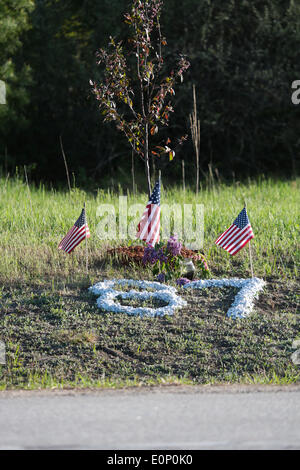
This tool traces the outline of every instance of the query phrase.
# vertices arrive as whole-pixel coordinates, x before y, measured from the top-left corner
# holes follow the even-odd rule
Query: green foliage
[[[182,253],[182,244],[178,239],[177,233],[170,237],[167,243],[161,241],[154,246],[148,245],[144,251],[143,261],[144,265],[149,264],[152,268],[152,272],[158,281],[163,282],[167,282],[171,280],[180,282],[181,275],[184,275],[187,270],[184,263],[185,259]],[[199,278],[205,278],[210,277],[209,269],[205,258],[203,254],[194,254],[189,260],[195,262],[195,273],[188,273],[190,277],[194,274]]]
[[[172,106],[179,111],[173,115],[166,135],[158,129],[157,122],[149,126],[150,136],[157,145],[157,153],[168,147],[172,151],[176,137],[189,131],[189,115],[192,109],[192,84],[196,85],[198,109],[201,126],[200,168],[202,176],[207,173],[208,163],[219,170],[219,174],[230,177],[233,171],[239,177],[265,172],[296,174],[298,170],[300,124],[298,107],[291,103],[291,82],[299,78],[300,2],[284,0],[232,0],[225,2],[218,0],[166,0],[160,20],[162,30],[169,37],[165,51],[165,63],[175,64],[178,50],[187,55],[191,64],[179,94],[172,95]],[[78,183],[87,184],[93,177],[110,186],[112,178],[122,179],[128,187],[131,182],[128,176],[130,147],[116,137],[115,130],[101,123],[95,102],[90,95],[89,79],[99,83],[106,77],[95,63],[95,52],[108,42],[109,35],[119,38],[126,37],[128,25],[123,22],[123,14],[128,8],[128,0],[88,0],[84,2],[59,0],[35,0],[34,4],[29,0],[3,0],[0,6],[0,78],[7,82],[7,106],[0,106],[0,162],[4,163],[5,147],[7,151],[8,170],[13,171],[16,164],[35,164],[36,168],[33,175],[37,180],[42,177],[51,181],[64,180],[66,174],[58,140],[61,134],[71,173],[75,172]],[[180,160],[157,159],[155,154],[149,166],[161,168],[164,181],[178,179],[181,173]],[[186,180],[193,184],[195,176],[192,142],[190,138],[184,148]],[[145,172],[140,158],[134,167],[137,173]],[[132,72],[134,56],[125,56],[127,63]],[[143,73],[151,75],[151,71],[144,68]],[[128,45],[123,43],[124,52],[128,50]],[[171,145],[166,143],[169,136]]]
[[[34,4],[33,0],[3,0],[0,4],[0,79],[5,81],[7,90],[7,106],[0,106],[0,142],[5,145],[9,143],[6,139],[6,137],[12,129],[24,130],[26,126],[26,120],[24,117],[24,108],[28,103],[28,93],[27,88],[30,83],[30,67],[25,63],[19,64],[15,56],[22,47],[22,34],[30,29],[29,13],[33,10]]]
[[[1,338],[6,348],[6,365],[0,365],[0,389],[31,388],[107,387],[175,383],[204,384],[222,383],[275,383],[280,384],[299,383],[299,368],[291,362],[292,340],[299,334],[300,319],[296,309],[299,304],[294,297],[298,281],[283,281],[271,278],[255,303],[255,311],[248,318],[236,321],[226,317],[226,311],[235,299],[236,290],[211,288],[198,292],[186,289],[180,290],[180,296],[187,301],[188,305],[171,316],[160,318],[144,318],[112,313],[101,313],[96,304],[96,298],[87,294],[88,280],[83,283],[79,273],[71,279],[53,280],[53,288],[46,277],[38,283],[4,284],[2,291],[0,325]],[[94,269],[93,274],[96,281],[100,278]]]
[[[133,0],[130,13],[125,14],[125,21],[133,31],[133,36],[127,40],[132,46],[132,50],[128,52],[135,57],[135,70],[130,70],[127,64],[121,41],[117,43],[111,36],[108,50],[100,49],[98,53],[98,64],[103,63],[105,79],[99,84],[90,81],[101,111],[105,121],[113,121],[119,130],[124,133],[134,152],[144,161],[147,179],[149,197],[151,193],[151,180],[149,162],[149,153],[159,157],[167,153],[172,161],[176,152],[167,145],[170,141],[169,137],[165,146],[157,145],[151,151],[150,142],[150,137],[158,133],[160,126],[168,126],[170,113],[174,111],[170,101],[166,101],[175,93],[174,89],[177,78],[183,81],[183,74],[188,68],[190,64],[182,54],[178,56],[176,66],[172,65],[172,70],[163,76],[165,67],[162,49],[166,44],[166,40],[161,33],[160,20],[162,5],[162,0],[148,0],[144,2]],[[129,116],[123,111],[124,107],[130,110]],[[183,137],[178,142],[182,143]]]
[[[184,290],[180,293],[189,305],[171,317],[152,319],[100,313],[95,298],[88,295],[87,288],[103,278],[150,279],[153,273],[142,266],[134,267],[115,265],[106,254],[106,245],[95,235],[98,222],[97,209],[100,204],[113,204],[117,209],[119,194],[101,190],[95,195],[72,189],[71,194],[30,185],[31,204],[26,183],[21,179],[1,178],[0,183],[0,205],[1,223],[0,268],[1,302],[0,327],[1,340],[5,343],[7,364],[0,366],[0,388],[30,388],[68,386],[112,386],[118,383],[150,384],[162,380],[169,382],[170,377],[197,383],[253,381],[284,383],[299,381],[299,369],[291,362],[292,342],[299,334],[299,297],[297,293],[299,270],[299,220],[295,219],[299,205],[299,182],[263,180],[233,186],[217,185],[211,190],[200,189],[198,199],[193,192],[187,189],[184,196],[180,188],[163,189],[164,200],[171,205],[175,199],[194,204],[202,201],[205,209],[205,224],[204,249],[213,277],[250,277],[248,249],[241,250],[234,258],[215,245],[214,240],[235,218],[244,199],[247,199],[248,213],[255,236],[252,245],[254,274],[267,280],[266,288],[256,302],[255,311],[249,318],[237,322],[225,316],[237,293],[224,289],[207,289],[200,292]],[[71,256],[58,250],[58,244],[77,218],[82,200],[86,200],[91,237],[88,241],[89,279],[85,273],[85,246],[79,245]],[[128,205],[145,202],[146,193],[128,196]]]
[[[2,0],[0,4],[0,63],[2,68],[5,64],[22,44],[20,37],[21,33],[29,27],[28,14],[33,8],[34,4],[33,0]]]
[[[100,219],[97,215],[97,209],[100,204],[112,204],[118,216],[119,192],[115,192],[100,190],[95,194],[73,189],[70,194],[62,191],[47,191],[43,186],[30,188],[31,204],[25,178],[16,180],[0,178],[0,205],[2,240],[0,247],[0,279],[30,281],[50,276],[67,279],[74,270],[80,273],[85,272],[85,253],[84,246],[78,248],[76,256],[66,256],[57,249],[58,244],[77,218],[82,202],[86,200],[89,227],[92,235],[88,242],[90,264],[94,266],[98,276],[106,244],[96,236],[96,232]],[[300,223],[297,217],[299,205],[299,181],[275,181],[262,179],[244,184],[226,186],[225,184],[215,185],[212,190],[201,188],[197,198],[193,191],[186,189],[185,193],[178,187],[162,188],[162,198],[169,207],[173,204],[174,200],[194,205],[200,202],[204,205],[204,220],[205,226],[203,250],[213,277],[231,274],[247,278],[250,274],[248,249],[243,249],[234,257],[215,245],[214,241],[232,222],[240,211],[245,199],[247,200],[247,210],[255,238],[251,245],[255,275],[259,277],[274,276],[282,279],[298,277],[299,273],[299,229]],[[146,191],[134,195],[128,194],[128,207],[133,204],[145,204]],[[121,243],[119,239],[109,241],[113,245]],[[162,224],[165,216],[163,206],[161,212]],[[137,240],[131,240],[135,245]],[[112,271],[111,278],[116,273]],[[135,276],[140,278],[140,272]]]
[[[200,161],[202,173],[210,162],[228,176],[233,171],[239,174],[250,174],[271,171],[280,172],[284,169],[295,175],[297,169],[296,164],[299,151],[299,107],[291,105],[291,82],[299,77],[300,7],[299,2],[289,1],[260,0],[202,1],[192,0],[182,3],[177,0],[169,0],[168,5],[168,14],[164,17],[174,47],[182,49],[189,56],[192,66],[189,78],[197,87],[199,108],[198,112],[201,122],[201,150]],[[191,108],[189,98],[192,94],[190,88],[186,88],[182,115],[187,116]]]

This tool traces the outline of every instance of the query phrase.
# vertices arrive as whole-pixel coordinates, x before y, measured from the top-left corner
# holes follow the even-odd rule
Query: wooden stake
[[[196,158],[196,195],[198,195],[199,187],[199,167],[200,145],[200,121],[197,116],[196,90],[194,83],[193,86],[193,113],[189,115],[190,119],[190,126],[193,144],[194,146]]]
[[[29,185],[27,174],[26,167],[26,165],[24,165],[24,170],[26,182],[28,190],[29,200],[31,209],[32,217],[33,219],[33,212],[32,203],[30,190]]]
[[[66,158],[63,147],[61,136],[59,136],[61,149],[65,165],[66,172],[68,184],[69,190],[69,192],[71,192],[71,188],[69,174],[68,167],[67,163]]]

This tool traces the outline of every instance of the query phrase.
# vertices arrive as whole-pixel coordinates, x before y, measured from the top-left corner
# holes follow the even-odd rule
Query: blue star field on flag
[[[234,255],[244,247],[254,236],[251,225],[248,218],[247,212],[245,207],[240,213],[231,226],[223,233],[219,236],[215,242],[215,244],[220,246],[227,251],[232,255]]]
[[[159,205],[160,207],[160,183],[161,182],[157,181],[154,188],[152,193],[150,197],[149,203]]]
[[[89,228],[87,223],[85,209],[83,208],[81,213],[79,217],[73,226],[59,244],[59,248],[67,253],[71,253],[79,243],[80,243],[86,238],[90,238],[90,233]]]
[[[249,224],[249,221],[248,216],[246,210],[246,208],[244,208],[240,213],[233,223],[235,225],[241,230],[247,225]]]

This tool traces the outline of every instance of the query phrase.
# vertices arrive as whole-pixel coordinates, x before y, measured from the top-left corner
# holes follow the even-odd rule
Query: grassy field
[[[247,201],[248,213],[255,236],[252,246],[254,274],[267,280],[267,286],[256,302],[255,311],[247,319],[233,320],[226,317],[226,312],[235,295],[234,289],[212,289],[197,293],[185,292],[181,294],[188,302],[188,307],[178,311],[171,317],[149,319],[102,312],[96,307],[96,299],[88,293],[87,287],[102,279],[117,278],[152,279],[151,271],[135,266],[122,267],[106,255],[107,246],[114,244],[136,243],[133,241],[100,241],[96,234],[97,208],[100,204],[113,204],[118,212],[119,194],[99,190],[92,195],[75,188],[71,193],[48,191],[43,187],[29,187],[20,179],[1,178],[0,183],[1,244],[0,249],[0,339],[6,346],[6,364],[0,367],[0,388],[77,387],[95,387],[171,383],[203,384],[236,382],[249,383],[292,383],[300,380],[300,370],[290,361],[292,340],[300,337],[299,292],[299,181],[273,181],[264,179],[229,186],[218,184],[201,190],[197,199],[191,190],[162,188],[162,203],[203,203],[205,225],[203,250],[210,266],[212,277],[250,277],[248,248],[233,257],[213,244],[216,237],[229,226]],[[89,274],[85,266],[85,243],[81,244],[70,256],[57,249],[57,245],[78,217],[85,200],[91,237],[88,242]],[[147,194],[126,194],[129,205],[134,203],[147,204]]]

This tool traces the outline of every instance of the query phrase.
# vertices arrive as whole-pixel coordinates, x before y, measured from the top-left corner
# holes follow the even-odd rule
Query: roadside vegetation
[[[101,241],[96,234],[97,208],[102,203],[113,204],[118,212],[119,194],[101,190],[91,194],[75,188],[68,192],[50,191],[43,187],[27,186],[23,179],[6,177],[0,180],[1,245],[0,250],[0,339],[6,346],[6,364],[0,365],[0,389],[21,388],[70,387],[103,387],[176,383],[199,384],[228,383],[272,383],[285,384],[298,382],[300,378],[299,368],[291,361],[293,339],[300,338],[299,291],[299,181],[275,181],[264,179],[229,185],[212,183],[205,187],[200,187],[198,198],[190,188],[162,188],[161,202],[170,205],[175,201],[204,204],[204,217],[205,225],[203,250],[209,265],[212,277],[250,277],[249,250],[244,249],[232,258],[228,253],[214,245],[215,238],[229,226],[240,211],[246,198],[249,218],[255,235],[252,245],[254,275],[265,278],[267,286],[255,304],[255,311],[245,320],[233,320],[226,317],[226,313],[235,296],[234,288],[214,289],[198,292],[178,291],[188,301],[188,306],[176,312],[174,316],[151,319],[101,312],[96,305],[96,298],[88,292],[88,287],[100,280],[115,278],[154,279],[149,269],[134,264],[120,265],[117,258],[108,257],[107,249],[113,245],[138,244],[135,240]],[[70,256],[57,249],[60,241],[78,217],[84,201],[86,202],[88,222],[91,234],[88,244],[89,270],[86,274],[85,243],[80,244]],[[133,203],[147,204],[147,194],[127,194],[129,205]]]

